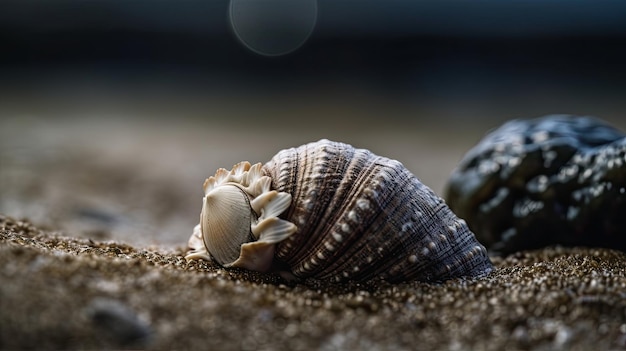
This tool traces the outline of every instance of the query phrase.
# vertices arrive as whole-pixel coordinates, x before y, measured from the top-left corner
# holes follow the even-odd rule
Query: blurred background
[[[266,162],[281,148],[295,146],[324,137],[350,143],[399,160],[439,194],[458,160],[489,130],[512,118],[527,118],[556,113],[592,115],[624,127],[623,113],[626,103],[626,2],[603,0],[489,0],[475,1],[453,0],[231,0],[88,0],[5,0],[0,3],[0,213],[22,218],[69,234],[141,244],[184,245],[199,216],[202,181],[219,167],[229,167],[239,161]]]

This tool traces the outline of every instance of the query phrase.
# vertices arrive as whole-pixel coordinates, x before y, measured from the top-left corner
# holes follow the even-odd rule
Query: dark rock
[[[143,321],[129,308],[124,304],[116,300],[104,298],[95,298],[89,304],[86,310],[88,316],[98,330],[101,337],[108,340],[111,344],[119,346],[144,346],[148,344],[153,333],[151,328],[147,323]]]
[[[595,118],[563,115],[553,115],[535,119],[510,121],[488,134],[472,149],[468,152],[452,174],[445,191],[445,197],[449,205],[458,216],[465,219],[480,241],[493,252],[503,254],[557,244],[567,246],[595,246],[626,250],[626,236],[622,235],[626,224],[626,141],[625,134],[604,122]]]

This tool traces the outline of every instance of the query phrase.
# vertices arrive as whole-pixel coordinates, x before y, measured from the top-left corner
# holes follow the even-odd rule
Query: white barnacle
[[[508,167],[513,168],[517,167],[518,166],[522,163],[522,159],[519,157],[510,157],[508,160]]]
[[[294,220],[297,221],[300,226],[304,226],[306,223],[306,218],[304,216],[300,215],[301,216],[296,216],[298,217]]]
[[[348,218],[353,222],[357,222],[358,220],[358,216],[356,212],[357,211],[352,210],[348,212]]]
[[[622,167],[622,162],[621,158],[617,158],[615,159],[614,160],[615,166],[619,168]]]
[[[533,141],[533,142],[538,144],[545,141],[549,139],[550,136],[548,132],[543,130],[541,130],[532,134],[531,137]]]
[[[375,199],[379,197],[379,190],[381,189],[378,189],[379,182],[374,180],[367,188],[363,190],[363,194],[369,198],[371,199]],[[361,203],[361,205],[359,205],[359,201],[357,201],[357,206],[358,206],[363,209],[362,205],[365,205],[365,203]],[[367,206],[369,209],[369,200],[365,199],[360,199],[367,201]]]
[[[204,195],[200,223],[196,226],[188,244],[191,251],[184,257],[188,260],[197,259],[213,259],[218,263],[226,267],[239,267],[259,271],[269,271],[273,260],[275,244],[284,240],[297,231],[297,227],[292,223],[278,218],[291,204],[291,194],[270,190],[271,178],[262,175],[260,163],[251,166],[249,162],[240,162],[230,171],[222,168],[204,182]]]
[[[437,247],[436,243],[432,241],[430,241],[427,243],[427,247],[431,250],[435,250]]]
[[[330,251],[332,252],[335,251],[336,248],[328,241],[325,241],[324,244],[325,248]]]
[[[312,210],[314,207],[314,201],[310,198],[305,200],[302,202],[302,207],[307,209],[308,210]]]
[[[491,160],[485,160],[479,164],[478,168],[478,172],[482,175],[490,175],[490,174],[498,172],[500,169],[500,164]]]
[[[361,198],[356,201],[357,206],[362,210],[366,210],[370,209],[370,201],[366,199]]]
[[[404,233],[408,232],[413,229],[414,226],[412,222],[407,222],[402,225],[401,230],[399,233],[400,235],[400,233],[404,234]]]
[[[332,232],[332,237],[338,242],[342,242],[344,238],[343,237],[340,233],[334,232]]]
[[[556,158],[557,156],[557,152],[553,150],[543,150],[542,155],[543,153],[544,163],[544,167],[547,168],[551,167],[552,163]]]
[[[349,224],[345,222],[344,221],[341,225],[341,230],[345,233],[350,233],[350,231],[351,229]]]

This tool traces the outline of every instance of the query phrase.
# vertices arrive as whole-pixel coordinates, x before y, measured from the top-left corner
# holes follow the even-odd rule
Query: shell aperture
[[[260,271],[270,270],[274,254],[274,244],[293,234],[296,229],[294,225],[277,217],[290,206],[291,195],[270,190],[270,179],[262,175],[260,162],[252,166],[247,162],[239,162],[230,172],[223,168],[218,170],[215,175],[207,179],[204,184],[205,195],[199,223],[189,241],[190,252],[186,255],[186,259],[214,259],[221,265],[228,267],[238,267]]]
[[[489,273],[493,268],[484,248],[476,239],[463,220],[456,217],[441,198],[423,184],[398,161],[378,156],[367,150],[354,148],[350,145],[326,140],[322,140],[293,148],[282,150],[261,168],[248,171],[263,173],[263,192],[248,191],[253,212],[251,230],[256,241],[242,243],[240,257],[231,265],[265,272],[269,267],[270,257],[288,267],[293,275],[302,278],[331,279],[336,281],[381,279],[393,282],[412,280],[437,281],[466,276],[475,276]],[[213,248],[202,248],[209,242],[201,238],[208,233],[201,224],[195,230],[188,244],[192,249],[187,259],[213,257]],[[206,182],[227,186],[230,181],[216,182],[212,178],[225,178],[223,169]],[[242,176],[241,189],[255,188],[246,176]],[[239,173],[237,164],[229,177],[236,178]],[[263,270],[251,262],[263,261]],[[202,210],[208,216],[219,213]],[[254,213],[260,217],[255,222]],[[273,192],[278,195],[265,195]]]
[[[203,235],[206,247],[211,249],[210,253],[221,265],[229,265],[239,257],[241,245],[246,242],[252,241],[251,232],[251,225],[254,214],[251,210],[247,196],[242,189],[235,185],[226,184],[226,185],[214,189],[205,196],[201,213],[201,219],[200,224],[202,233],[210,233],[210,235]]]

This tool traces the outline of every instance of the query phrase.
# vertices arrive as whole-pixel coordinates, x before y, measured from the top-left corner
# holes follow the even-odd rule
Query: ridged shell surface
[[[295,276],[342,280],[365,280],[380,278],[389,281],[419,280],[424,281],[439,281],[462,276],[476,276],[490,272],[492,266],[485,249],[476,239],[463,220],[456,217],[439,196],[421,182],[398,161],[378,156],[367,150],[336,142],[322,140],[282,151],[263,166],[263,172],[272,179],[272,188],[292,195],[292,204],[281,217],[295,224],[298,228],[295,234],[276,245],[276,257],[288,265]]]

